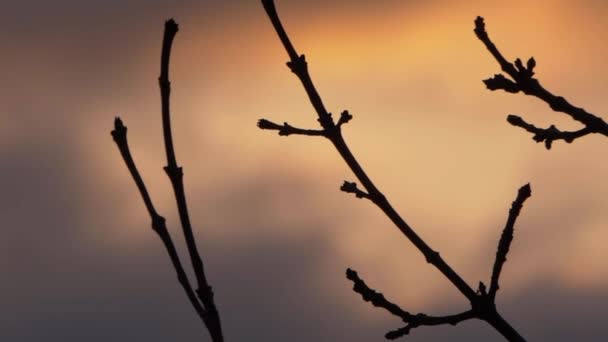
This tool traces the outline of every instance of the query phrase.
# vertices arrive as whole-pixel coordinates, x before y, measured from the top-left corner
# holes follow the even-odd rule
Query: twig
[[[520,213],[521,210],[526,199],[531,196],[531,189],[529,183],[519,189],[518,194],[510,209],[507,221],[498,244],[495,261],[491,278],[490,289],[488,295],[494,300],[496,293],[499,288],[499,284],[498,283],[501,271],[503,266],[506,261],[506,257],[509,251],[510,246],[513,239],[513,235],[515,222]]]
[[[173,242],[166,226],[166,222],[165,218],[158,214],[153,204],[144,182],[135,164],[130,152],[127,139],[127,127],[123,125],[122,120],[116,116],[114,123],[114,129],[111,134],[131,175],[134,180],[150,216],[152,223],[152,229],[158,234],[164,245],[176,271],[179,281],[200,318],[205,322],[204,310],[197,299],[183,267]]]
[[[493,303],[485,296],[477,293],[446,263],[442,257],[420,238],[396,211],[367,175],[351,152],[344,139],[341,130],[343,124],[353,118],[347,111],[348,119],[341,118],[336,125],[330,113],[326,109],[312,81],[308,71],[308,66],[304,55],[298,55],[285,30],[280,20],[273,0],[261,0],[266,12],[290,59],[287,65],[300,80],[317,114],[319,122],[324,132],[323,136],[330,140],[366,191],[359,190],[352,183],[346,182],[346,192],[354,193],[361,198],[367,198],[379,207],[396,226],[423,255],[429,263],[433,265],[470,301],[474,317],[485,320],[510,341],[524,341],[523,337],[507,322],[498,314]],[[268,120],[263,119],[259,122],[269,123]],[[270,127],[266,124],[260,129]]]
[[[197,280],[198,288],[196,292],[204,307],[208,316],[207,322],[207,326],[212,336],[214,341],[223,341],[220,318],[214,301],[212,288],[207,281],[204,271],[204,265],[198,251],[189,217],[183,182],[183,169],[177,163],[174,150],[172,138],[170,115],[170,96],[169,63],[172,44],[174,38],[178,30],[178,25],[171,19],[166,22],[161,55],[161,68],[159,82],[161,97],[163,129],[167,159],[167,165],[164,169],[170,180],[175,194],[179,215],[187,247],[191,260],[194,272]]]
[[[553,141],[559,140],[563,140],[567,143],[572,143],[575,139],[586,135],[592,133],[588,127],[585,127],[577,131],[561,131],[553,125],[545,129],[537,127],[527,122],[519,116],[511,114],[507,116],[507,121],[514,126],[522,128],[527,131],[534,134],[532,139],[539,143],[544,141],[546,149],[551,149]]]
[[[455,325],[463,321],[476,317],[472,310],[468,310],[459,314],[444,316],[429,316],[422,313],[412,314],[402,309],[397,305],[387,300],[384,295],[368,287],[355,271],[349,268],[346,272],[347,279],[353,281],[353,291],[360,294],[365,302],[371,302],[374,306],[385,309],[393,315],[401,318],[403,322],[407,323],[406,326],[389,332],[384,336],[388,339],[395,339],[403,336],[409,334],[411,329],[421,326],[432,326],[449,324],[450,325]]]
[[[474,31],[479,40],[483,43],[499,64],[501,68],[511,79],[506,78],[503,74],[496,74],[491,78],[484,80],[486,87],[492,91],[501,89],[510,93],[522,92],[527,95],[536,97],[547,103],[554,111],[564,113],[584,125],[584,128],[574,132],[562,132],[553,125],[547,129],[538,128],[513,115],[508,116],[508,122],[515,126],[523,128],[527,131],[534,134],[533,139],[537,142],[545,142],[545,147],[550,150],[553,140],[563,140],[570,143],[576,139],[591,133],[598,133],[608,137],[608,124],[601,118],[569,103],[565,98],[553,94],[544,88],[537,79],[533,78],[536,62],[533,56],[528,60],[525,67],[519,57],[512,63],[508,62],[488,36],[483,18],[478,16],[475,21],[475,27]]]
[[[321,130],[305,129],[297,128],[290,125],[286,122],[282,125],[277,124],[271,121],[264,119],[260,119],[257,125],[260,129],[271,130],[277,130],[280,136],[288,136],[293,134],[297,135],[318,136],[325,136],[325,131]]]
[[[363,198],[370,199],[370,195],[364,191],[363,191],[358,188],[356,183],[352,182],[344,181],[343,185],[340,188],[341,191],[354,194],[357,198]]]
[[[223,336],[219,314],[214,301],[212,289],[205,276],[203,263],[196,246],[188,213],[187,205],[183,183],[183,171],[176,161],[172,138],[170,115],[170,92],[169,69],[171,49],[174,38],[178,31],[178,24],[171,18],[165,24],[161,55],[161,70],[159,80],[161,99],[163,130],[167,160],[167,165],[164,169],[172,184],[176,199],[180,219],[188,250],[198,285],[197,291],[193,291],[181,264],[170,236],[165,226],[165,219],[157,214],[153,206],[144,184],[131,158],[126,139],[126,128],[118,117],[115,121],[115,129],[112,134],[144,200],[146,206],[153,222],[153,227],[163,241],[167,249],[177,273],[180,282],[184,288],[192,304],[205,324],[214,342],[223,342]]]

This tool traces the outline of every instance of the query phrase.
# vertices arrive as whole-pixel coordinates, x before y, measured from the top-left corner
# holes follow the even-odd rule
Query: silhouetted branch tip
[[[492,91],[501,89],[510,93],[518,93],[520,90],[519,86],[514,82],[508,79],[501,74],[497,74],[483,81],[487,88]]]
[[[485,30],[485,25],[484,18],[480,16],[477,16],[474,22],[475,24],[475,26],[474,31],[479,38],[482,39],[482,37],[483,37],[487,36],[487,32]]]
[[[570,144],[576,139],[591,133],[598,133],[608,136],[608,125],[603,119],[569,103],[565,98],[553,94],[542,86],[538,79],[533,78],[536,61],[533,57],[528,58],[525,67],[518,57],[513,64],[508,62],[490,39],[485,29],[485,24],[482,17],[476,17],[475,22],[475,34],[499,64],[501,68],[511,79],[499,74],[495,75],[491,78],[484,80],[487,88],[491,91],[501,89],[510,93],[516,93],[521,91],[527,95],[534,96],[545,102],[553,111],[565,113],[585,126],[583,129],[571,132],[561,131],[553,125],[546,129],[539,128],[527,123],[522,119],[516,116],[509,116],[508,121],[513,125],[523,128],[527,131],[534,134],[533,139],[537,142],[544,142],[546,148],[550,149],[554,140],[563,140]]]
[[[485,284],[481,281],[480,280],[478,287],[478,289],[477,294],[481,296],[486,296],[487,294],[487,288]]]
[[[524,78],[531,78],[534,74],[533,70],[536,65],[536,62],[533,57],[530,57],[527,62],[526,67],[524,67],[520,58],[516,59],[514,64],[518,71],[520,76]]]
[[[464,312],[453,315],[441,316],[430,316],[423,313],[412,314],[402,309],[397,305],[387,300],[382,293],[376,291],[368,287],[365,283],[359,276],[357,272],[349,268],[346,271],[347,279],[353,282],[353,290],[357,293],[361,295],[364,301],[369,302],[374,306],[385,309],[393,315],[400,318],[404,322],[408,324],[403,327],[389,332],[384,336],[388,339],[396,339],[407,335],[414,328],[422,326],[451,325],[455,325],[465,320],[474,318],[475,316],[472,310],[468,310]]]
[[[165,22],[165,30],[170,34],[176,34],[179,30],[179,26],[173,18],[169,19]]]
[[[592,133],[591,129],[589,127],[585,127],[577,131],[562,131],[558,129],[553,125],[545,129],[537,127],[527,122],[519,116],[511,114],[507,116],[507,121],[514,126],[519,127],[533,134],[533,140],[538,143],[543,142],[547,149],[551,149],[553,142],[557,140],[563,140],[567,143],[572,143],[575,139],[586,135]]]
[[[394,315],[403,319],[404,321],[412,315],[397,305],[387,300],[382,293],[376,291],[368,287],[366,283],[361,279],[356,271],[349,268],[346,271],[346,278],[353,282],[353,291],[361,295],[364,301],[369,302],[374,306],[385,309]]]
[[[342,126],[342,125],[347,123],[354,118],[353,117],[347,110],[346,110],[342,112],[339,119],[337,123],[337,126]]]
[[[352,182],[344,181],[344,182],[340,188],[341,191],[354,194],[358,198],[365,198],[370,199],[370,195],[366,192],[361,190],[358,188],[356,183]]]
[[[527,184],[521,187],[518,192],[518,197],[516,198],[516,202],[520,200],[522,205],[524,201],[531,196],[531,187],[529,183],[527,183]]]
[[[174,19],[166,20],[162,44],[159,83],[161,98],[161,105],[163,134],[167,159],[167,164],[164,168],[172,184],[177,205],[180,220],[193,270],[197,280],[198,289],[194,291],[185,272],[165,223],[165,219],[156,212],[144,183],[131,157],[126,140],[126,128],[118,116],[114,123],[115,128],[112,135],[117,144],[125,162],[141,194],[152,221],[152,228],[159,236],[165,246],[177,274],[178,279],[190,301],[207,328],[214,342],[223,342],[223,336],[219,314],[213,299],[213,293],[205,276],[203,262],[198,252],[189,217],[183,182],[183,169],[177,164],[172,137],[170,113],[170,88],[169,71],[172,43],[178,30],[178,26]]]
[[[274,130],[278,130],[282,129],[282,126],[268,120],[264,119],[259,119],[257,125],[260,129]]]
[[[126,140],[127,128],[123,123],[121,119],[117,116],[114,121],[114,130],[111,131],[111,134],[114,140],[117,144],[123,144]]]
[[[394,340],[405,336],[409,334],[412,327],[409,324],[404,327],[395,330],[389,331],[389,332],[385,334],[385,338],[389,340]]]
[[[269,130],[276,130],[280,136],[288,136],[293,134],[297,135],[318,136],[325,136],[325,131],[323,130],[303,129],[294,127],[285,122],[281,125],[275,123],[271,121],[264,119],[259,119],[257,125],[260,129]]]
[[[519,215],[524,203],[531,195],[531,188],[529,183],[520,188],[516,197],[509,211],[508,219],[499,241],[492,273],[490,287],[488,295],[492,300],[495,298],[497,290],[499,289],[499,279],[503,266],[507,259],[507,255],[509,251],[513,238],[514,231],[514,227],[516,220]],[[485,285],[480,282],[480,290],[485,291]]]

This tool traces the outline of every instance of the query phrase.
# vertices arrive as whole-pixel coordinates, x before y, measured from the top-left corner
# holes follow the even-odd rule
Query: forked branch
[[[171,237],[166,226],[166,222],[165,218],[157,213],[146,187],[133,159],[128,145],[127,134],[127,127],[123,125],[122,121],[119,117],[115,117],[114,128],[111,134],[131,175],[134,180],[150,216],[152,223],[152,228],[159,236],[162,241],[176,271],[179,283],[181,284],[189,299],[199,316],[204,322],[204,310],[198,300],[185,272]]]
[[[153,223],[153,229],[158,233],[166,247],[178,276],[179,280],[192,304],[206,326],[214,342],[223,342],[223,336],[219,314],[214,301],[212,289],[205,276],[203,262],[199,254],[190,222],[183,183],[183,169],[177,164],[172,137],[170,115],[170,91],[169,70],[171,49],[174,38],[178,31],[178,24],[173,19],[166,21],[163,39],[161,55],[161,68],[159,80],[164,140],[167,159],[167,165],[164,169],[170,180],[175,194],[179,215],[188,250],[198,286],[197,290],[193,291],[165,225],[165,219],[156,213],[149,195],[129,152],[126,135],[127,130],[120,119],[116,117],[115,126],[112,135],[135,182],[142,196]]]
[[[422,313],[412,314],[402,309],[397,305],[387,300],[382,293],[376,291],[368,287],[366,283],[360,278],[357,272],[349,268],[346,272],[346,277],[353,282],[353,291],[361,295],[364,301],[369,302],[374,306],[384,309],[393,315],[399,318],[407,324],[404,327],[388,332],[385,337],[392,340],[407,335],[414,328],[422,326],[432,326],[449,324],[454,325],[466,320],[475,318],[475,314],[471,309],[458,314],[445,316],[429,316]]]
[[[545,129],[537,127],[528,123],[517,115],[508,115],[507,121],[513,125],[519,127],[533,134],[533,139],[537,142],[544,142],[547,149],[551,148],[553,141],[560,140],[570,143],[576,139],[592,133],[598,133],[608,137],[608,124],[598,116],[590,113],[582,108],[574,106],[563,97],[554,95],[543,87],[537,79],[533,77],[536,64],[535,58],[531,57],[524,66],[521,59],[517,58],[513,63],[509,63],[490,39],[485,27],[484,18],[476,17],[474,33],[485,46],[499,64],[503,72],[507,74],[511,79],[501,74],[497,74],[490,78],[483,81],[489,90],[503,90],[510,93],[522,92],[527,95],[537,97],[549,105],[552,110],[564,113],[584,125],[582,129],[571,132],[559,130],[553,125]]]
[[[396,337],[403,336],[413,327],[420,325],[436,325],[445,322],[458,322],[465,319],[474,318],[485,320],[510,341],[524,341],[520,334],[498,314],[493,301],[484,293],[473,290],[461,276],[408,225],[374,184],[365,172],[350,150],[342,135],[342,125],[353,118],[347,111],[343,112],[337,124],[333,120],[332,116],[326,109],[314,85],[310,76],[307,63],[304,55],[299,55],[288,36],[280,20],[273,0],[262,0],[263,5],[270,20],[290,59],[287,65],[298,78],[302,84],[317,115],[322,130],[314,134],[302,134],[322,136],[330,141],[352,171],[364,190],[359,189],[354,182],[345,182],[341,189],[346,192],[354,194],[358,197],[368,199],[378,206],[396,226],[423,255],[427,261],[438,269],[471,303],[471,310],[457,315],[443,317],[408,315],[407,326],[397,331],[390,333],[388,337]],[[404,312],[378,296],[372,295],[373,291],[365,286],[354,272],[349,272],[349,278],[355,282],[355,289],[366,298],[376,298],[376,304],[383,304],[385,309],[390,308],[396,312]],[[282,126],[262,118],[257,125],[262,129],[278,130],[280,135],[286,135],[291,128],[286,123]]]

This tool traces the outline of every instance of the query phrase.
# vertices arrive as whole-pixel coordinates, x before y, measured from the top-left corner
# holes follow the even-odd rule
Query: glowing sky
[[[4,4],[0,19],[1,68],[0,111],[1,214],[3,226],[0,242],[0,341],[201,341],[208,337],[183,293],[109,133],[116,114],[128,125],[131,150],[158,208],[181,244],[171,187],[166,177],[157,82],[163,21],[173,16],[180,25],[171,62],[173,127],[178,161],[182,165],[193,223],[229,341],[380,341],[385,332],[400,326],[400,321],[360,300],[343,275],[346,267],[356,268],[368,283],[413,313],[444,314],[465,310],[468,304],[373,205],[337,191],[341,183],[354,177],[327,141],[306,137],[282,137],[255,128],[259,117],[316,129],[317,119],[297,78],[284,66],[288,58],[258,1],[211,1],[125,0],[121,1],[29,0]],[[506,123],[505,116],[513,112],[540,126],[576,129],[578,125],[535,98],[485,90],[482,80],[500,71],[497,64],[472,32],[475,16],[484,15],[490,36],[509,59],[535,57],[537,78],[550,90],[600,116],[608,111],[605,95],[608,90],[606,4],[602,1],[320,1],[277,0],[278,10],[298,52],[306,54],[312,77],[329,111],[337,114],[346,108],[355,116],[345,129],[345,137],[365,169],[409,224],[471,284],[488,280],[498,239],[518,187],[530,181],[533,193],[517,222],[514,242],[502,278],[498,302],[502,313],[530,341],[604,341],[604,318],[608,313],[607,225],[608,161],[600,157],[608,147],[604,137],[588,136],[569,144],[557,141],[551,151],[533,142],[530,135]],[[471,321],[455,327],[416,329],[407,341],[502,341],[499,335],[483,322]]]

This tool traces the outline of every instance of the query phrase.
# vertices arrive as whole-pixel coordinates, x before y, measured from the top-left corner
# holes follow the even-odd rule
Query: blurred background
[[[469,304],[455,288],[435,270],[374,205],[338,191],[342,181],[355,179],[328,141],[307,137],[283,137],[255,128],[259,117],[316,129],[316,116],[297,78],[284,65],[288,59],[258,1],[170,1],[166,0],[46,1],[5,2],[0,17],[0,43],[2,50],[0,97],[0,207],[2,222],[0,246],[0,341],[205,341],[209,337],[184,294],[110,134],[116,114],[128,125],[131,150],[159,211],[165,217],[189,269],[170,184],[161,167],[165,166],[157,80],[164,20],[174,17],[180,25],[171,62],[173,128],[178,162],[184,167],[186,190],[194,228],[221,314],[227,341],[382,341],[385,333],[402,325],[397,319],[361,300],[343,274],[347,266],[356,269],[369,285],[409,311],[440,315],[464,311]],[[515,238],[502,277],[497,305],[503,314],[530,341],[605,340],[604,316],[608,315],[607,227],[608,167],[606,137],[588,136],[569,144],[557,141],[550,152],[504,120],[512,112],[543,128],[555,123],[560,129],[577,129],[579,125],[535,98],[486,90],[481,80],[499,72],[499,66],[473,34],[473,19],[484,15],[490,36],[508,59],[535,57],[537,78],[551,91],[602,117],[608,110],[604,95],[608,89],[606,3],[598,0],[566,1],[313,1],[277,0],[277,8],[298,52],[306,54],[313,79],[327,107],[335,116],[346,108],[355,118],[345,129],[345,137],[364,168],[410,225],[475,288],[481,279],[488,284],[497,242],[518,188],[530,181],[533,193],[516,224]],[[415,329],[407,341],[503,341],[490,326],[477,320],[454,326]]]

